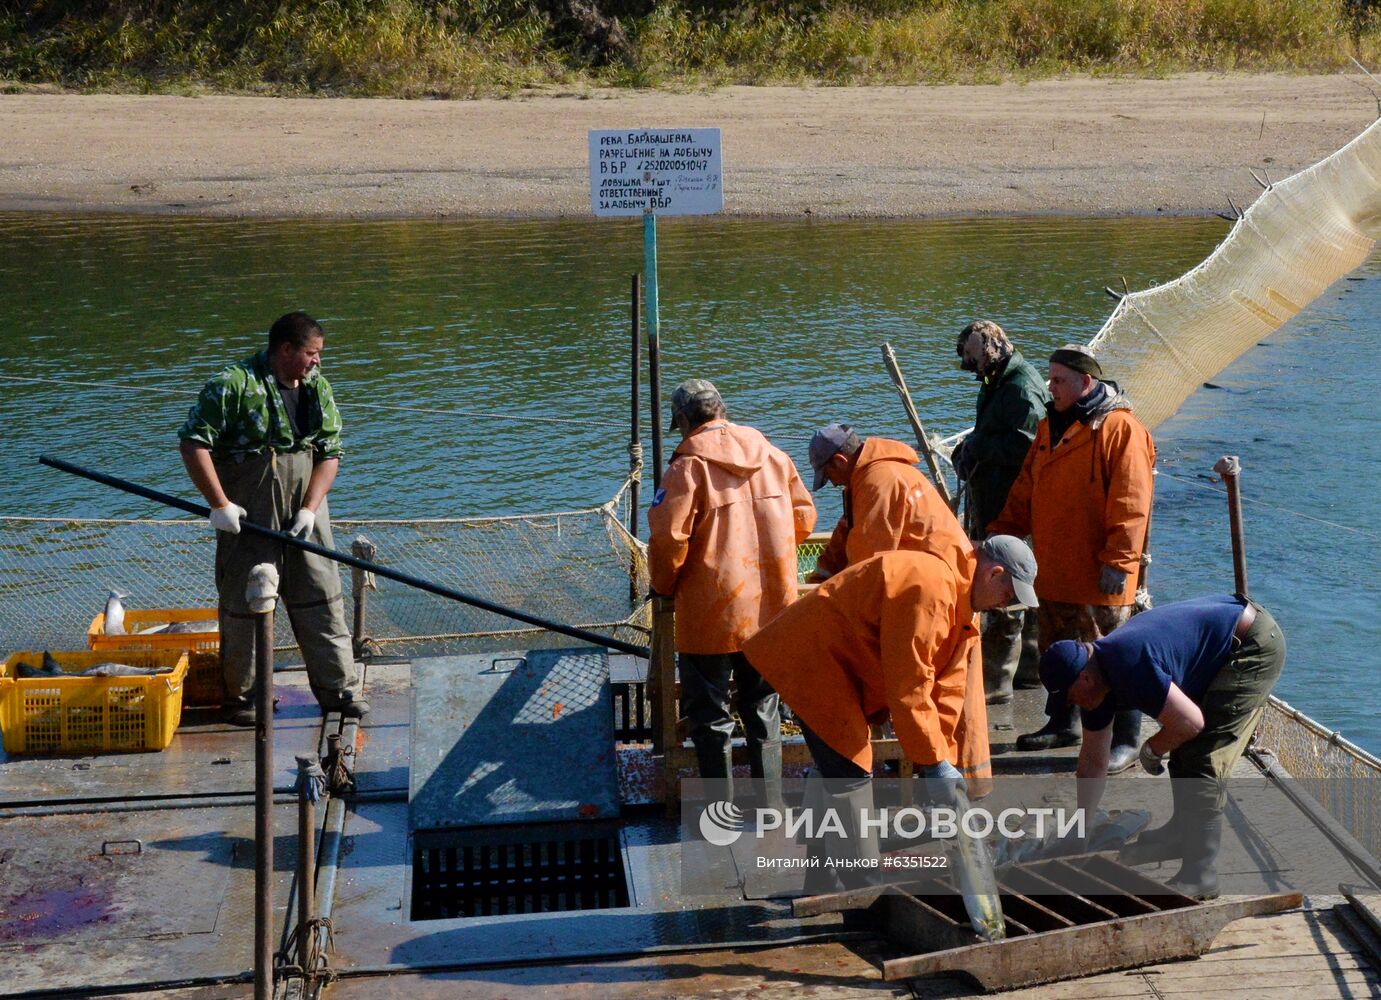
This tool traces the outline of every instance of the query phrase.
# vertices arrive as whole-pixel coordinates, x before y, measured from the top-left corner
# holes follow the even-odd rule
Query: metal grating
[[[629,893],[618,827],[610,822],[497,827],[418,833],[414,840],[411,920],[424,920],[602,909],[629,906]]]
[[[616,741],[626,743],[651,741],[653,736],[651,703],[647,693],[647,684],[642,682],[623,682],[613,681],[611,685],[614,708],[614,737]]]
[[[972,931],[961,894],[952,879],[936,878],[899,885],[873,887],[796,900],[792,910],[797,917],[861,910],[903,954],[882,963],[884,981],[941,973],[963,972],[991,992],[1202,954],[1227,922],[1246,916],[1285,910],[1300,905],[1301,895],[1293,893],[1201,904],[1103,855],[1085,855],[1000,869],[999,886],[1007,939],[985,943]]]

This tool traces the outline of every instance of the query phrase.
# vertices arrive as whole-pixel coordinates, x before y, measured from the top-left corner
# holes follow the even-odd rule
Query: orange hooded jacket
[[[676,648],[681,653],[708,654],[739,652],[744,641],[794,600],[797,588],[796,547],[814,528],[816,509],[790,458],[755,429],[717,419],[696,429],[674,450],[662,486],[648,512],[648,556],[651,585],[657,593],[675,596]]]
[[[844,515],[836,526],[827,545],[817,561],[817,568],[832,574],[884,551],[902,549],[931,552],[953,565],[973,553],[973,546],[953,512],[917,467],[920,458],[912,448],[901,442],[872,436],[864,441],[844,492]]]
[[[975,562],[971,557],[961,572],[929,552],[888,551],[843,570],[795,603],[749,640],[743,649],[751,664],[768,680],[803,722],[833,749],[868,771],[873,765],[869,726],[890,716],[906,757],[920,766],[948,760],[966,773],[973,797],[987,793],[991,783],[990,768],[976,774],[973,763],[989,760],[986,713],[975,719],[966,706],[969,675],[980,642],[969,597]]]
[[[1043,419],[1001,515],[986,527],[988,534],[1030,535],[1039,571],[1034,587],[1040,600],[1089,605],[1120,606],[1133,604],[1152,506],[1155,447],[1149,431],[1133,416],[1125,397],[1119,393],[1109,408],[1084,424],[1077,421],[1067,429],[1057,447],[1051,448],[1049,419]],[[1127,583],[1120,594],[1103,594],[1098,587],[1102,564],[1127,572]]]

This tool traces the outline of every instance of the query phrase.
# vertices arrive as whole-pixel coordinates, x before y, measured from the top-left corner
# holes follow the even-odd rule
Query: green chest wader
[[[228,702],[248,702],[253,690],[255,626],[244,596],[250,570],[261,562],[276,566],[280,580],[279,592],[301,651],[312,688],[326,708],[345,689],[354,692],[358,686],[349,632],[346,623],[338,565],[330,560],[248,533],[217,533],[216,578],[221,616],[221,655]],[[284,454],[268,453],[237,463],[215,463],[226,497],[246,510],[249,520],[277,530],[288,529],[305,496],[314,465],[313,452],[306,450]],[[325,547],[334,548],[327,503],[324,499],[317,511],[316,523],[309,540]]]

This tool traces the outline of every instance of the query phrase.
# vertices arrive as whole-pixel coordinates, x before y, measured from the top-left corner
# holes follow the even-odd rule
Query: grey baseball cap
[[[834,455],[842,449],[851,454],[858,449],[860,439],[849,424],[834,423],[819,429],[813,434],[808,447],[808,459],[814,471],[813,491],[818,491],[825,483],[825,466]]]
[[[714,385],[709,380],[694,378],[683,381],[673,392],[671,399],[671,421],[668,429],[675,430],[675,418],[694,402],[704,400],[723,405],[722,398]]]
[[[1037,575],[1037,566],[1035,558],[1029,546],[1018,537],[1007,535],[994,535],[982,542],[978,549],[983,555],[1003,566],[1012,582],[1016,600],[1025,607],[1034,608],[1039,604],[1033,585]]]

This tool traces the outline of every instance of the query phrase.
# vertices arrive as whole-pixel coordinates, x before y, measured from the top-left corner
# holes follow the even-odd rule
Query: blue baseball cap
[[[1048,692],[1046,711],[1048,715],[1063,708],[1065,703],[1065,694],[1085,667],[1089,655],[1085,643],[1069,640],[1061,640],[1051,644],[1041,656],[1039,667],[1041,682]]]

